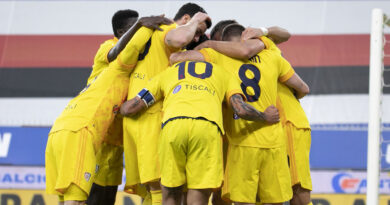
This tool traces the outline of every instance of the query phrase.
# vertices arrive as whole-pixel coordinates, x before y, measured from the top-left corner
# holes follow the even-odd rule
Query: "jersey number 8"
[[[261,91],[259,85],[259,83],[261,76],[259,69],[255,66],[251,64],[243,64],[239,69],[239,76],[242,82],[240,85],[242,90],[246,97],[248,101],[249,102],[253,102],[258,101]],[[246,72],[249,70],[254,74],[254,76],[251,80],[246,76]],[[251,87],[254,91],[254,95],[252,95],[248,94],[247,89],[249,87]]]

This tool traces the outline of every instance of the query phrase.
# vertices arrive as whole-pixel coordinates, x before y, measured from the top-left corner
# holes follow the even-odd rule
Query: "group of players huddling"
[[[101,45],[95,57],[93,69],[86,86],[79,95],[72,99],[55,122],[49,134],[46,150],[46,193],[59,195],[60,204],[114,204],[118,185],[122,183],[123,155],[125,160],[126,180],[125,191],[143,197],[143,204],[159,204],[176,205],[180,204],[201,205],[208,204],[210,196],[213,192],[212,204],[281,204],[287,201],[294,205],[312,204],[310,200],[311,181],[309,163],[310,139],[310,127],[306,116],[298,100],[309,92],[308,86],[302,81],[282,55],[276,44],[287,41],[291,35],[286,30],[278,27],[262,28],[246,28],[232,20],[224,20],[215,25],[210,35],[211,41],[204,33],[211,25],[211,19],[202,7],[189,2],[180,8],[172,21],[162,15],[138,18],[138,12],[131,10],[122,10],[115,13],[112,20],[115,38],[108,40]]]

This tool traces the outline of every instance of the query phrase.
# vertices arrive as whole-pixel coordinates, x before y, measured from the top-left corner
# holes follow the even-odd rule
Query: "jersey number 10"
[[[196,61],[190,61],[187,66],[188,70],[188,72],[191,76],[202,79],[209,78],[212,74],[213,65],[209,63],[208,62],[200,61],[194,62]],[[177,68],[178,66],[178,79],[180,80],[185,78],[185,74],[186,62],[182,62],[176,65]],[[205,69],[204,73],[199,74],[195,72],[195,65],[200,63],[205,64]]]

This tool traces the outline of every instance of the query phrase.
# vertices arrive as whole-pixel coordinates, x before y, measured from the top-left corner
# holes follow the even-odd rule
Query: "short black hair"
[[[197,12],[207,13],[202,7],[194,3],[190,3],[192,2],[184,4],[180,9],[179,9],[174,18],[174,21],[176,21],[183,17],[183,16],[187,14],[188,15],[192,18]],[[206,22],[207,28],[210,28],[212,24],[210,20],[209,22],[208,19]]]
[[[245,27],[237,23],[233,24],[230,24],[225,27],[222,32],[222,40],[225,41],[229,41],[232,37],[237,36],[241,36],[242,33],[245,29]]]
[[[206,41],[209,40],[208,36],[205,34],[203,34],[203,35],[199,37],[199,41],[197,42],[193,41],[186,46],[185,49],[188,50],[192,50],[197,46]]]
[[[213,28],[210,33],[210,37],[212,40],[216,40],[214,39],[216,34],[218,33],[222,34],[223,29],[228,25],[231,24],[237,23],[237,21],[235,20],[222,20],[218,22]]]
[[[126,25],[126,21],[130,18],[138,18],[139,15],[137,11],[129,9],[125,10],[120,10],[115,13],[112,18],[112,25],[114,34],[117,38],[119,36],[117,32],[118,29],[123,29]]]

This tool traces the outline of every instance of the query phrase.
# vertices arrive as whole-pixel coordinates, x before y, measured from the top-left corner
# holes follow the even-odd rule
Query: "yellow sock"
[[[150,191],[151,195],[152,205],[161,205],[162,203],[162,191],[160,190],[153,190],[155,191]]]
[[[143,200],[142,205],[152,205],[152,201],[151,194],[150,192],[146,192],[146,194]]]
[[[313,205],[313,203],[311,202],[307,205]]]

